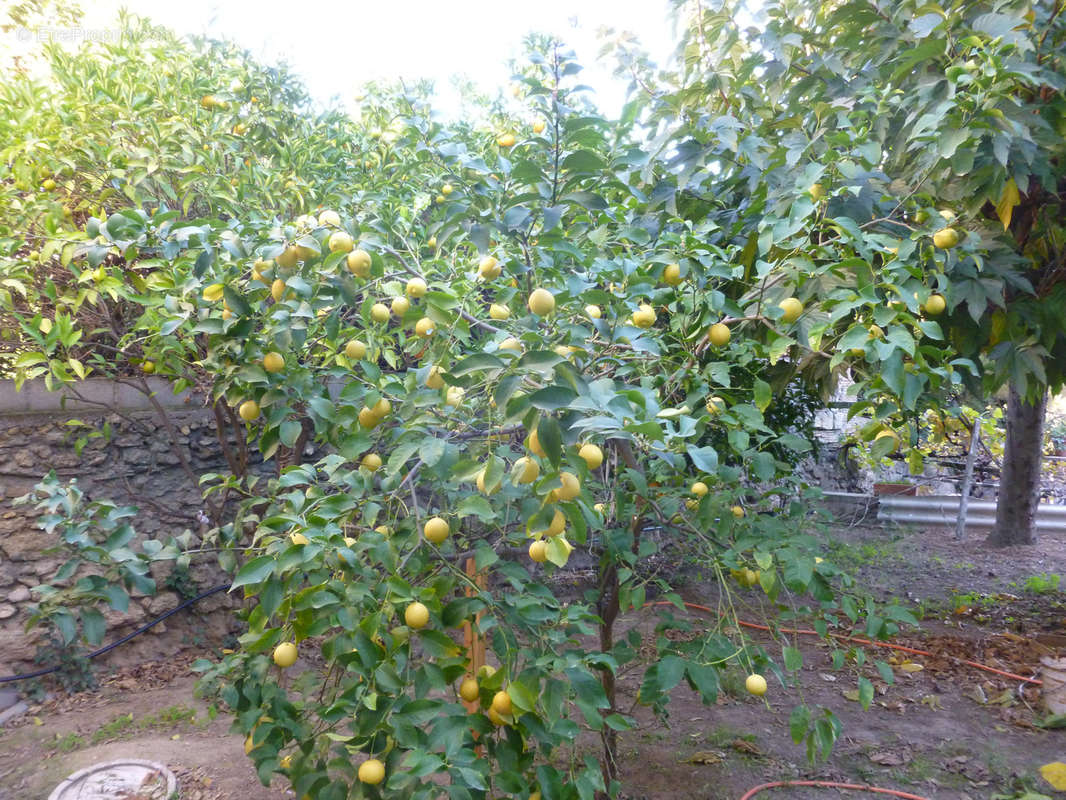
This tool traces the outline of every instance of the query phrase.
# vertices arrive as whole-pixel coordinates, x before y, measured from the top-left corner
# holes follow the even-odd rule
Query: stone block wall
[[[118,384],[89,381],[79,388],[80,398],[49,392],[31,382],[18,394],[10,381],[0,381],[0,654],[0,676],[29,670],[39,642],[39,632],[24,630],[33,587],[49,579],[66,559],[64,552],[48,552],[58,545],[58,537],[38,529],[33,505],[13,505],[12,500],[27,493],[51,469],[63,481],[74,478],[87,499],[106,499],[140,509],[133,523],[140,536],[164,536],[190,530],[196,536],[201,533],[201,495],[196,481],[203,473],[228,471],[212,413],[190,395],[175,396],[164,382],[152,380],[156,398],[171,424],[167,425],[145,395]],[[224,592],[199,602],[97,660],[103,667],[168,656],[181,648],[215,643],[231,630],[233,600]],[[106,644],[182,602],[178,593],[165,587],[171,564],[161,563],[152,569],[159,589],[157,596],[132,599],[127,613],[107,612]],[[202,590],[226,581],[224,574],[206,557],[191,567],[190,576]],[[101,431],[109,425],[110,436],[89,438],[79,453],[74,442],[89,431]],[[90,426],[71,425],[77,419]]]

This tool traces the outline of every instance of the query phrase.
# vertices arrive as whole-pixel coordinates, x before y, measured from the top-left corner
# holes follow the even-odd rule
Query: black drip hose
[[[155,618],[141,627],[118,640],[99,649],[89,653],[87,657],[91,659],[104,654],[138,636],[174,614],[199,601],[217,593],[228,589],[231,585],[227,583],[213,587],[192,598],[185,601],[176,607]],[[59,671],[60,666],[54,666],[33,672],[0,677],[0,684],[36,678]]]

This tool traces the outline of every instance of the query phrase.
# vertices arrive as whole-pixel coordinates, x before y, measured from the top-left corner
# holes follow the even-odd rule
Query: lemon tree
[[[189,561],[215,554],[245,599],[239,648],[198,665],[205,683],[232,711],[262,781],[288,780],[301,798],[526,796],[570,798],[617,792],[617,734],[632,724],[615,699],[618,668],[639,661],[643,641],[615,628],[623,614],[666,599],[654,660],[643,665],[639,701],[666,715],[671,691],[684,682],[708,704],[717,700],[722,669],[739,669],[757,697],[803,666],[800,651],[785,641],[775,654],[738,634],[733,611],[696,640],[664,633],[686,625],[670,565],[685,559],[713,577],[723,593],[759,592],[823,630],[844,620],[878,637],[913,619],[904,609],[860,602],[808,533],[809,494],[788,479],[791,462],[811,445],[775,412],[799,386],[823,387],[843,363],[822,341],[850,342],[852,320],[796,276],[828,274],[834,242],[804,256],[822,211],[804,182],[767,223],[764,195],[743,196],[739,176],[705,169],[694,192],[691,148],[675,126],[650,140],[636,100],[618,122],[600,116],[577,80],[581,67],[560,43],[536,40],[509,100],[478,108],[483,124],[443,123],[432,112],[426,87],[377,87],[368,93],[360,122],[313,111],[298,84],[221,43],[168,41],[157,46],[132,19],[127,40],[73,54],[51,51],[54,84],[19,75],[4,84],[9,97],[33,97],[29,112],[0,122],[13,136],[3,257],[12,375],[69,384],[88,376],[154,374],[201,393],[233,440],[227,473],[201,476],[213,523],[201,542],[178,539],[118,552],[54,480],[40,501],[71,546],[138,567],[163,556]],[[912,310],[913,325],[931,337],[913,374],[922,392],[953,381],[941,336]],[[840,726],[830,711],[798,707],[790,730],[812,755],[832,747]],[[904,331],[888,327],[885,348],[863,350],[889,390]],[[73,115],[99,101],[98,112],[40,131],[46,146],[19,145],[55,108]],[[596,577],[562,600],[559,571],[579,559]],[[879,276],[888,262],[852,243],[849,257]],[[104,149],[90,133],[101,128],[130,133],[125,147]],[[603,763],[576,747],[586,730],[603,738]],[[862,652],[834,651],[838,665],[862,666]],[[720,208],[704,192],[710,186],[737,206]],[[872,295],[854,303],[877,315],[882,303]],[[869,704],[873,684],[859,677],[860,699]],[[79,635],[70,616],[63,636]]]

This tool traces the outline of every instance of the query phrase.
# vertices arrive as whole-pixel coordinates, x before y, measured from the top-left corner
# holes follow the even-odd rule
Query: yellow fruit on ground
[[[297,545],[306,545],[310,543],[310,541],[307,536],[302,533],[297,532],[290,534],[289,538],[292,544]]]
[[[531,312],[539,316],[545,316],[553,311],[555,307],[555,299],[551,292],[542,288],[537,288],[531,293],[528,299],[528,307]]]
[[[280,302],[284,295],[286,288],[286,282],[279,278],[274,280],[271,285],[271,289],[270,290],[271,296],[275,302]]]
[[[427,293],[428,289],[426,281],[419,277],[409,279],[406,285],[406,293],[409,297],[416,298],[421,298]]]
[[[406,297],[398,296],[392,300],[391,306],[391,310],[394,315],[401,317],[410,309],[410,302]]]
[[[361,460],[361,466],[371,472],[377,471],[382,465],[382,460],[380,456],[375,453],[367,453]]]
[[[490,318],[497,320],[507,320],[510,316],[510,311],[508,307],[501,304],[494,303],[490,305],[489,313]]]
[[[153,374],[156,369],[155,363],[150,360],[146,360],[142,362],[141,367],[142,372],[146,374]]]
[[[542,133],[545,129],[545,122],[542,120],[536,120],[532,126],[532,130],[534,134],[538,134]]]
[[[273,652],[273,659],[276,665],[282,668],[287,668],[293,665],[297,661],[298,652],[296,644],[292,642],[284,642],[277,645]]]
[[[521,342],[517,339],[513,337],[507,337],[498,345],[498,349],[503,350],[509,350],[521,352],[523,348]]]
[[[602,316],[602,312],[599,306],[594,304],[590,304],[585,306],[584,310],[587,316],[591,319],[600,319]]]
[[[513,708],[511,699],[506,691],[501,690],[494,694],[491,705],[492,710],[501,716],[506,716],[511,714]]]
[[[522,457],[515,461],[514,469],[518,484],[529,484],[536,480],[539,475],[540,469],[539,464],[531,458],[527,457]]]
[[[954,247],[959,243],[960,239],[958,231],[950,227],[946,227],[935,232],[933,236],[933,242],[936,247],[942,249],[950,249]]]
[[[508,133],[497,137],[497,145],[502,148],[510,148],[515,144],[516,140],[513,134]]]
[[[766,694],[767,690],[767,683],[764,677],[758,674],[752,674],[747,677],[745,684],[747,691],[751,694],[757,696],[762,696]]]
[[[380,760],[371,758],[366,760],[359,766],[358,773],[358,777],[361,782],[370,785],[375,785],[379,784],[384,780],[385,774],[385,769],[384,765]]]
[[[223,297],[223,284],[217,283],[205,287],[202,293],[203,299],[209,302],[216,302]]]
[[[358,413],[358,421],[361,426],[367,429],[371,429],[377,426],[380,421],[380,417],[374,413],[372,409],[364,406]]]
[[[372,305],[370,312],[371,319],[375,322],[380,323],[386,323],[390,318],[390,311],[388,307],[382,303],[376,303]]]
[[[709,490],[708,486],[702,481],[694,482],[690,488],[691,493],[699,497],[701,497],[707,494]]]
[[[439,517],[435,517],[430,519],[424,524],[423,533],[426,539],[432,543],[438,545],[444,542],[448,537],[450,533],[450,527],[447,521]]]
[[[732,515],[736,518],[742,518],[745,516],[745,512],[744,508],[739,505],[735,505],[731,507]]]
[[[803,303],[794,297],[790,297],[783,300],[779,303],[779,307],[784,312],[781,319],[785,323],[789,324],[794,322],[802,315],[804,308]]]
[[[335,210],[325,210],[320,213],[318,217],[318,224],[321,226],[326,226],[339,227],[341,223],[340,215]]]
[[[462,699],[467,702],[474,702],[479,699],[480,691],[478,683],[474,678],[466,678],[461,684],[459,690],[459,694]]]
[[[445,382],[442,376],[442,370],[440,366],[435,365],[430,367],[424,382],[428,388],[438,390],[445,386]]]
[[[676,287],[682,282],[682,278],[679,264],[673,263],[675,264],[669,264],[664,268],[663,275],[663,281],[668,285]]]
[[[563,470],[559,475],[561,486],[551,491],[551,498],[565,502],[576,498],[580,493],[581,483],[575,474]]]
[[[712,415],[716,415],[725,409],[725,403],[724,399],[718,396],[712,396],[707,399],[705,407],[708,413]]]
[[[246,400],[239,405],[238,412],[239,416],[246,422],[252,422],[260,416],[260,405],[254,400]]]
[[[892,444],[889,453],[893,453],[898,450],[900,443],[900,438],[896,432],[889,429],[878,431],[874,438],[874,442],[884,438],[888,438],[892,440]]]
[[[367,348],[365,344],[358,340],[350,340],[345,347],[345,355],[352,360],[361,360],[367,355]]]
[[[578,454],[586,463],[590,470],[595,470],[601,465],[604,459],[604,455],[602,449],[596,445],[592,444],[586,444],[581,446]]]
[[[423,317],[415,324],[415,331],[416,335],[422,338],[429,338],[435,333],[435,324],[429,317]]]
[[[528,554],[531,560],[536,563],[544,563],[547,559],[547,543],[543,540],[536,540],[529,545]]]
[[[415,629],[420,629],[426,626],[429,621],[429,612],[427,607],[420,602],[413,602],[406,607],[404,615],[405,621],[408,627]]]
[[[263,368],[269,373],[277,373],[283,370],[285,366],[284,357],[279,353],[271,351],[267,353],[263,359]]]
[[[348,254],[346,261],[349,271],[354,274],[360,277],[366,277],[370,274],[372,262],[370,254],[366,251],[362,249],[356,249]]]
[[[946,300],[941,294],[932,294],[923,306],[923,311],[930,316],[936,316],[942,313],[946,308]]]
[[[339,253],[337,252],[349,253],[353,250],[354,244],[353,238],[347,232],[341,231],[336,231],[329,237],[328,244],[331,253]]]
[[[721,347],[727,344],[731,338],[731,333],[730,329],[726,324],[719,322],[711,326],[708,333],[708,339],[715,347]]]

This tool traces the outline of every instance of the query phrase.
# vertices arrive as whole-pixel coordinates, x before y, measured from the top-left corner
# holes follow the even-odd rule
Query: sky
[[[313,96],[324,104],[335,96],[350,111],[359,86],[369,80],[433,78],[440,94],[437,107],[446,114],[455,111],[458,99],[449,90],[449,76],[463,74],[487,91],[510,84],[507,59],[521,53],[522,36],[531,31],[558,34],[576,51],[578,62],[586,68],[580,79],[595,88],[597,103],[607,116],[616,116],[624,102],[625,84],[610,75],[610,64],[599,64],[597,31],[604,26],[635,32],[656,63],[664,63],[673,50],[674,36],[668,0],[540,0],[510,3],[494,0],[348,0],[344,2],[309,3],[275,0],[91,0],[83,3],[86,29],[114,29],[118,8],[125,7],[183,34],[201,34],[234,40],[264,63],[287,62],[302,78]]]

